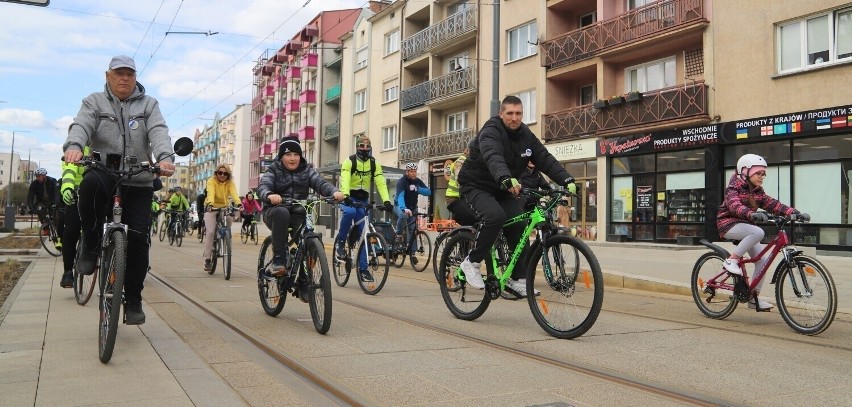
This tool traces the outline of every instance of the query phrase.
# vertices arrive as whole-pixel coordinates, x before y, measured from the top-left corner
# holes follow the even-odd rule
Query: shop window
[[[645,154],[636,156],[622,157],[613,158],[612,162],[611,173],[614,175],[629,174],[645,172],[655,172],[655,156],[652,154]]]
[[[632,198],[633,181],[632,177],[612,177],[612,200],[610,204],[612,222],[632,222],[633,207]],[[616,234],[627,234],[625,228],[625,233],[613,233]]]
[[[690,150],[670,152],[661,153],[657,155],[657,166],[656,170],[660,172],[676,171],[694,169],[705,169],[704,150],[699,150]]]
[[[794,171],[795,195],[794,193],[795,206],[798,210],[811,214],[811,221],[817,223],[830,223],[835,224],[848,223],[849,204],[842,199],[843,190],[848,190],[850,170],[846,169],[843,163],[837,162],[833,163],[826,163],[802,165],[796,165]],[[786,204],[790,204],[789,201],[781,201]],[[842,186],[840,187],[825,187],[827,186]]]

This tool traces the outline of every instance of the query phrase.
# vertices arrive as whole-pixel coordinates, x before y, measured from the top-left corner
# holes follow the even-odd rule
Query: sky
[[[10,152],[14,133],[14,151],[46,168],[51,177],[60,178],[60,159],[68,127],[79,110],[82,99],[94,92],[104,91],[106,69],[111,58],[116,55],[133,56],[137,69],[137,81],[145,87],[146,93],[158,100],[173,141],[182,136],[192,137],[196,130],[212,124],[213,117],[230,113],[238,104],[251,102],[254,63],[267,50],[275,51],[321,11],[365,7],[367,0],[145,0],[125,1],[103,0],[52,0],[46,8],[0,1],[0,152]]]

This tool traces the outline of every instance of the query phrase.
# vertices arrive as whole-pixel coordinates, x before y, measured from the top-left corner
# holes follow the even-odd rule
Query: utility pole
[[[6,187],[7,191],[6,198],[6,203],[4,223],[4,227],[7,229],[14,229],[16,209],[11,202],[12,177],[14,161],[14,145],[16,132],[29,132],[27,131],[12,130],[12,141],[10,154],[10,158],[9,181]]]
[[[500,107],[499,79],[500,41],[500,37],[501,33],[500,28],[500,0],[494,0],[493,7],[493,36],[492,89],[492,97],[490,113],[492,117],[497,115]]]

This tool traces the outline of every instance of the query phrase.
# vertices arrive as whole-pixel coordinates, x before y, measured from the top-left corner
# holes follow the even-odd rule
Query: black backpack
[[[351,162],[351,166],[350,170],[351,174],[354,174],[359,171],[355,170],[357,169],[357,162],[356,155],[352,154],[350,157]],[[371,167],[370,172],[370,179],[374,178],[375,170],[376,166],[374,157],[370,157],[370,163]]]

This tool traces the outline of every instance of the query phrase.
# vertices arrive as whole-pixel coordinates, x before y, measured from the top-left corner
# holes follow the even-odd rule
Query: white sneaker
[[[768,302],[761,299],[758,299],[757,304],[755,304],[754,299],[755,298],[753,298],[748,301],[748,308],[750,309],[754,309],[757,307],[759,311],[767,311],[775,307],[774,306],[774,305]]]
[[[460,265],[464,274],[468,284],[475,288],[479,289],[483,289],[485,285],[480,272],[480,263],[473,263],[469,261],[469,258],[465,258],[465,259]]]
[[[510,278],[506,282],[505,289],[513,294],[514,294],[520,298],[526,298],[526,285],[524,281],[523,283],[519,280],[515,280]]]
[[[517,280],[517,281],[525,286],[526,286],[526,279],[524,278],[520,279]],[[538,289],[534,289],[534,294],[535,296],[539,296],[541,293]],[[526,292],[525,290],[524,292]]]
[[[743,274],[741,269],[737,261],[729,258],[724,261],[723,266],[725,270],[732,274],[739,275],[741,276]]]

